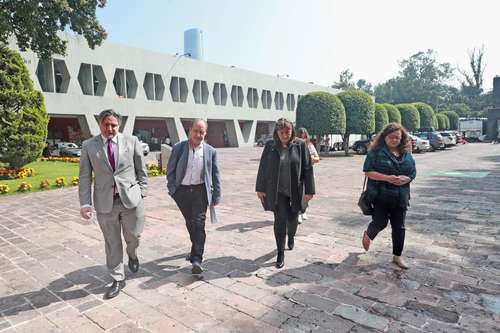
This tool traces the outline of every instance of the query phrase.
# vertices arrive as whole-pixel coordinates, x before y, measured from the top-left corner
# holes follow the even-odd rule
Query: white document
[[[216,214],[215,207],[212,205],[210,205],[210,219],[212,224],[214,224],[218,222]]]

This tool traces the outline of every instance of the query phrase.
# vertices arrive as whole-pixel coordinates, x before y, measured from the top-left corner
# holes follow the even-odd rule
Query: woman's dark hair
[[[398,146],[398,149],[401,154],[405,152],[411,152],[411,142],[410,138],[406,129],[398,123],[393,122],[385,126],[377,135],[373,141],[370,145],[370,149],[377,149],[385,145],[385,138],[390,134],[397,131],[401,131],[402,137],[401,135],[401,140]]]
[[[308,143],[310,142],[310,136],[306,128],[305,128],[302,127],[297,130],[297,137],[303,139]],[[305,138],[302,137],[304,134]]]
[[[279,138],[278,133],[279,130],[284,128],[291,129],[292,132],[291,135],[289,142],[291,142],[295,139],[296,135],[295,129],[292,122],[285,118],[281,118],[276,121],[273,133],[273,140],[275,144],[277,146],[281,144],[281,142]]]

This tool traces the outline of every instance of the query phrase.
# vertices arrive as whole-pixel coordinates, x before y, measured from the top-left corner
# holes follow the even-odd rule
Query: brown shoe
[[[371,243],[371,241],[365,230],[363,236],[362,240],[362,244],[365,251],[368,251]]]
[[[401,256],[393,256],[393,263],[397,265],[399,267],[403,269],[408,269],[409,267],[406,263],[402,258]]]

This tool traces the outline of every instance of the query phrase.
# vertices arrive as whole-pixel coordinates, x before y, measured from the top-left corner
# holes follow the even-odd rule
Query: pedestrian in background
[[[297,131],[297,138],[301,139],[305,141],[309,151],[311,160],[313,164],[319,163],[320,159],[319,155],[314,145],[311,141],[309,134],[306,128],[299,128]],[[298,223],[300,224],[305,220],[308,218],[306,213],[304,209],[304,212],[300,213],[299,214],[298,219]],[[304,208],[307,209],[307,206]]]

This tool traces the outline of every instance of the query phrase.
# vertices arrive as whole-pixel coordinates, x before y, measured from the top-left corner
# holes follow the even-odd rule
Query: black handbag
[[[358,201],[358,205],[364,215],[372,215],[374,211],[374,208],[372,203],[368,194],[368,190],[366,188],[367,181],[367,177],[365,175],[365,178],[362,192]]]

